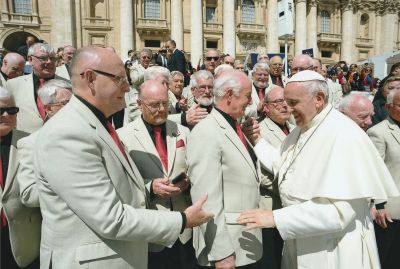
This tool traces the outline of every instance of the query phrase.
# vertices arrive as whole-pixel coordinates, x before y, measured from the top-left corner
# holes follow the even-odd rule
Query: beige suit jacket
[[[284,72],[282,72],[281,79],[283,86],[284,87],[285,87],[288,80],[288,79],[284,74]],[[270,84],[273,84],[271,77],[271,75],[269,75],[269,80]]]
[[[5,87],[7,82],[1,73],[0,78],[0,86]]]
[[[369,129],[367,133],[378,150],[390,172],[398,189],[400,189],[400,166],[399,162],[400,158],[400,128],[390,117],[385,120]],[[389,211],[393,219],[400,219],[400,197],[390,198],[385,206]]]
[[[146,188],[150,191],[151,183],[153,179],[167,177],[171,179],[183,172],[187,172],[186,155],[186,151],[187,137],[189,133],[189,129],[169,120],[166,121],[166,130],[167,134],[166,138],[168,159],[168,171],[165,170],[155,146],[141,116],[134,121],[130,123],[126,126],[118,130],[118,134],[127,151],[136,165],[146,184]],[[190,195],[184,193],[178,196],[168,199],[155,198],[151,202],[151,208],[154,209],[170,211],[171,210],[183,212],[191,203]],[[180,236],[181,243],[186,243],[191,237],[191,229],[186,229],[184,233]],[[163,249],[161,248],[152,248],[152,251]]]
[[[243,226],[237,225],[236,220],[242,211],[257,208],[260,200],[258,171],[255,166],[248,151],[239,138],[235,131],[217,110],[213,109],[209,115],[194,127],[189,136],[187,150],[188,170],[192,185],[191,192],[192,200],[197,201],[204,193],[208,193],[208,199],[204,205],[203,210],[214,213],[214,220],[193,229],[193,242],[199,264],[205,266],[234,254],[236,258],[236,267],[254,263],[262,257],[262,242],[260,229],[248,230]]]
[[[67,80],[70,80],[70,76],[67,69],[66,65],[64,64],[65,65],[58,66],[56,69],[55,75],[56,74],[58,76],[63,78]]]
[[[130,157],[126,159],[107,131],[91,110],[73,95],[66,106],[47,122],[39,132],[35,149],[34,162],[43,222],[40,255],[42,268],[48,268],[51,263],[53,269],[64,268],[88,268],[92,267],[97,269],[124,268],[146,269],[148,242],[170,245],[178,238],[182,223],[181,213],[146,210],[146,192],[143,180],[136,166]]]
[[[31,133],[37,130],[43,126],[43,120],[40,115],[36,103],[34,92],[33,75],[29,74],[9,80],[7,82],[6,86],[11,92],[15,99],[16,105],[20,109],[17,115],[17,129],[26,132]],[[55,78],[58,79],[64,79],[56,75]]]
[[[245,118],[253,117],[257,118],[257,109],[260,102],[264,102],[264,100],[260,100],[259,96],[258,95],[257,90],[254,85],[253,83],[252,85],[252,93],[251,91],[252,104],[251,104],[246,108],[245,113]],[[272,84],[269,84],[267,88],[264,90],[264,94],[267,94],[270,90],[272,86]]]
[[[267,169],[261,168],[260,195],[261,193],[260,208],[269,209],[277,209],[282,207],[282,206],[279,194],[279,190],[277,180],[274,180],[274,175],[269,171]],[[287,137],[284,132],[280,129],[278,125],[269,118],[265,118],[264,120],[260,122],[260,133],[263,138],[269,143],[276,148],[280,149],[282,143],[285,139]],[[293,126],[287,122],[289,130],[293,129]]]
[[[0,187],[0,196],[1,200],[0,209],[4,207],[5,214],[7,218],[9,230],[11,246],[14,257],[17,263],[20,267],[25,267],[35,260],[39,255],[39,251],[41,228],[41,216],[39,208],[29,208],[23,205],[20,200],[19,189],[19,185],[16,176],[19,164],[19,154],[17,151],[17,141],[28,134],[14,129],[12,136],[12,142],[10,150],[9,164],[5,187],[3,192]]]

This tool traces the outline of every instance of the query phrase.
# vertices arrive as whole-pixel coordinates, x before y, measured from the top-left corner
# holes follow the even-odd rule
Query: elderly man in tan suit
[[[144,182],[136,166],[124,149],[113,127],[107,118],[124,107],[124,94],[130,90],[122,61],[114,52],[104,48],[89,47],[77,50],[71,64],[71,75],[74,95],[68,104],[39,130],[35,148],[34,163],[41,210],[43,216],[41,246],[40,252],[41,268],[126,268],[147,269],[147,257],[148,241],[165,245],[172,245],[184,229],[208,221],[212,215],[202,212],[201,207],[207,196],[202,197],[198,203],[186,209],[184,213],[149,210],[145,209],[148,204]]]
[[[17,53],[10,52],[5,55],[1,68],[0,83],[0,87],[1,85],[5,86],[7,80],[15,78],[23,75],[24,73],[25,61],[24,57]]]
[[[187,154],[189,177],[192,183],[191,194],[193,202],[198,201],[204,191],[210,196],[204,207],[207,211],[212,211],[215,215],[214,221],[193,230],[193,241],[198,261],[201,266],[211,266],[217,268],[256,268],[256,262],[262,257],[262,247],[261,230],[246,231],[245,227],[236,224],[236,219],[242,211],[258,206],[260,198],[259,191],[259,182],[257,161],[241,130],[238,120],[243,116],[246,108],[251,102],[251,82],[244,73],[237,70],[224,72],[214,83],[215,107],[208,116],[197,124],[192,131],[188,139]]]
[[[391,90],[387,97],[387,107],[389,114],[388,118],[368,130],[367,133],[378,150],[389,170],[398,188],[400,188],[400,167],[399,163],[400,157],[400,90]],[[379,225],[375,225],[375,229],[377,242],[382,268],[400,268],[400,261],[399,257],[400,249],[400,197],[389,199],[386,203],[376,204],[377,212],[375,222]]]
[[[16,121],[18,109],[10,92],[4,88],[0,86],[0,143],[1,147],[0,164],[0,183],[1,237],[1,268],[13,269],[24,268],[33,269],[39,267],[39,254],[40,232],[41,215],[39,210],[25,207],[21,202],[19,198],[19,185],[16,179],[16,176],[19,164],[19,153],[17,149],[17,142],[22,138],[29,134],[12,128],[16,127]]]
[[[33,73],[28,75],[22,76],[8,81],[6,86],[12,93],[15,99],[16,104],[20,109],[18,116],[17,129],[30,133],[31,133],[39,129],[43,124],[45,117],[45,110],[42,102],[37,93],[38,89],[43,85],[45,81],[55,78],[60,79],[64,79],[56,75],[55,76],[56,64],[56,56],[54,50],[48,44],[36,43],[29,48],[28,53],[28,59],[33,69]]]
[[[161,210],[183,212],[191,203],[190,195],[188,191],[189,183],[186,173],[187,168],[186,161],[186,146],[189,129],[167,119],[168,115],[168,96],[167,89],[157,81],[147,80],[140,86],[138,103],[143,115],[117,131],[121,140],[145,181],[147,190],[150,194],[151,208]],[[149,255],[149,269],[183,269],[196,268],[196,260],[192,244],[192,229],[186,229],[171,248],[160,246],[153,247]],[[181,173],[185,174],[179,182],[170,182]]]
[[[288,121],[290,114],[289,109],[284,99],[284,88],[273,84],[269,92],[266,93],[263,106],[263,111],[266,115],[266,118],[260,122],[260,135],[273,146],[278,149],[293,127]],[[283,241],[276,228],[262,229],[263,237],[263,257],[261,261],[262,268],[269,269],[280,269],[282,253]],[[277,182],[268,170],[261,168],[261,178],[260,191],[261,197],[260,204],[260,208],[272,210],[273,209],[277,209],[282,207]]]

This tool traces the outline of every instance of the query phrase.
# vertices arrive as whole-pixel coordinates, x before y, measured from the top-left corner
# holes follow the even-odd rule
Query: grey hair
[[[214,81],[213,89],[213,93],[215,102],[216,103],[223,97],[228,89],[232,89],[233,93],[235,96],[239,96],[241,87],[240,81],[237,77],[237,76],[230,74],[226,75],[225,75],[218,78]]]
[[[148,68],[147,68],[144,73],[144,80],[154,80],[159,73],[161,75],[164,76],[168,81],[170,73],[168,69],[164,67],[160,66],[152,66]]]
[[[276,88],[280,86],[278,86],[273,84],[268,88],[267,88],[265,93],[264,102],[267,103],[269,102],[269,93]]]
[[[302,86],[311,94],[316,93],[314,92],[322,91],[325,95],[325,103],[329,102],[328,101],[329,95],[329,89],[328,85],[326,81],[314,80],[310,81],[302,82]]]
[[[12,100],[14,103],[14,98],[10,91],[7,89],[1,86],[0,87],[0,101]]]
[[[214,78],[211,72],[206,70],[200,70],[191,75],[190,82],[190,88],[196,88],[198,85],[197,79],[211,80],[209,79],[214,80]]]
[[[255,72],[257,68],[258,69],[261,69],[268,72],[269,74],[270,72],[269,65],[266,63],[256,63],[253,67],[252,71]]]
[[[171,81],[175,76],[179,76],[184,79],[184,75],[179,71],[172,71],[171,73],[170,71],[169,78]]]
[[[39,89],[38,94],[44,106],[45,105],[52,104],[57,102],[56,97],[59,92],[66,89],[72,92],[72,87],[71,83],[65,80],[57,79],[51,79],[44,83],[44,85]]]
[[[338,110],[342,112],[349,111],[350,109],[350,107],[358,96],[363,96],[369,100],[365,93],[364,92],[356,91],[352,91],[352,92],[344,97],[343,98],[341,101],[339,105]]]
[[[29,47],[27,56],[31,56],[34,55],[37,50],[50,54],[55,54],[55,49],[48,44],[42,43],[36,43]]]
[[[217,77],[223,73],[223,72],[235,69],[230,65],[228,64],[222,64],[218,66],[217,66],[214,71],[214,76]]]
[[[143,53],[147,54],[151,59],[152,57],[152,51],[151,50],[147,48],[144,48],[140,50],[139,55],[141,55]]]
[[[269,60],[269,56],[268,55],[264,53],[261,53],[257,55],[257,62],[262,58],[266,56]]]
[[[393,104],[393,102],[395,95],[399,93],[400,91],[399,89],[394,89],[390,91],[389,92],[387,96],[387,104]]]

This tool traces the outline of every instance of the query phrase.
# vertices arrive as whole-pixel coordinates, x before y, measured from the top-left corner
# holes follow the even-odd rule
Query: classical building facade
[[[31,34],[57,47],[69,44],[78,47],[89,45],[112,46],[125,58],[128,50],[146,47],[156,50],[169,38],[175,39],[177,47],[189,53],[193,63],[197,63],[205,49],[214,48],[242,59],[250,52],[283,52],[285,40],[278,37],[278,0],[132,0],[0,0],[0,47],[11,51],[23,44],[26,35]],[[356,62],[381,53],[398,50],[400,46],[400,31],[399,22],[400,0],[294,0],[293,6],[294,14],[294,34],[287,39],[289,56],[301,53],[302,49],[313,48],[315,56],[321,58],[326,64],[339,61]]]

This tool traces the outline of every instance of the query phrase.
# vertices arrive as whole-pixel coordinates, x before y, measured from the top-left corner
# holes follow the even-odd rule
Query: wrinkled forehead
[[[15,106],[15,102],[14,99],[10,98],[3,98],[5,99],[0,99],[0,107],[2,108],[6,107]]]
[[[219,53],[216,51],[208,51],[205,56],[208,57],[219,57]]]

